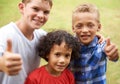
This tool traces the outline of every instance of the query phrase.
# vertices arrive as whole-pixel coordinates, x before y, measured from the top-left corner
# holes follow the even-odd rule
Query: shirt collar
[[[81,47],[85,47],[89,48],[94,47],[97,45],[98,41],[98,38],[99,37],[95,36],[92,42],[88,45],[87,46],[81,43],[80,44]]]

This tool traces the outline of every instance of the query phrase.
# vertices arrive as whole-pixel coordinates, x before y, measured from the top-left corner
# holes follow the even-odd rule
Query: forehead
[[[83,12],[85,13],[77,13],[73,14],[72,19],[73,22],[79,21],[80,22],[90,21],[94,22],[92,21],[96,22],[97,22],[98,19],[97,14],[93,13]]]
[[[49,2],[44,0],[32,0],[25,5],[34,6],[40,7],[46,9],[50,9],[51,8]]]
[[[68,52],[72,52],[72,48],[68,47],[66,43],[64,42],[63,41],[60,45],[56,44],[54,44],[51,50],[51,51],[55,51],[66,52],[67,53]]]

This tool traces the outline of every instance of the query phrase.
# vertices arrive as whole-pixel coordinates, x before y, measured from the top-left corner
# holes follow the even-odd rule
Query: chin
[[[61,72],[65,70],[66,69],[59,69],[56,71]]]
[[[38,29],[42,26],[34,26],[33,29]]]
[[[86,45],[89,45],[90,43],[90,41],[82,41],[80,42]]]
[[[42,27],[44,25],[42,24],[34,24],[33,27],[34,29],[38,29]]]

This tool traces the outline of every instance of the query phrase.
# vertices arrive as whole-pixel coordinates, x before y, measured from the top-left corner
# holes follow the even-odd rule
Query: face
[[[51,50],[49,55],[48,56],[48,64],[47,68],[48,66],[48,71],[53,75],[57,76],[60,75],[63,70],[67,67],[70,62],[71,57],[72,49],[67,47],[64,41],[63,43],[62,41],[61,45],[56,45],[55,43]]]
[[[99,31],[101,26],[99,22],[97,20],[97,15],[96,15],[92,13],[80,13],[73,16],[73,24],[72,22],[73,26],[72,24],[73,30],[73,31],[79,39],[81,43],[84,43],[82,44],[87,45],[91,43],[95,36],[97,31]]]
[[[22,13],[22,22],[24,22],[25,26],[29,27],[27,28],[31,28],[35,29],[39,28],[45,24],[48,19],[48,17],[50,12],[51,6],[50,8],[49,2],[40,0],[31,0],[30,2],[26,4],[22,3],[19,4],[19,8],[21,13]]]

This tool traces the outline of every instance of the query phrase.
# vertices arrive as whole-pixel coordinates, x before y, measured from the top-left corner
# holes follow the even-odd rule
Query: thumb
[[[7,40],[7,44],[6,51],[8,52],[12,52],[12,40],[10,39]]]
[[[106,41],[106,46],[107,46],[111,45],[110,38],[107,38]]]

